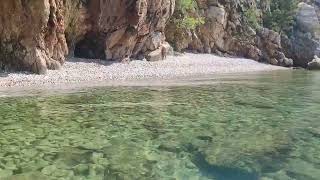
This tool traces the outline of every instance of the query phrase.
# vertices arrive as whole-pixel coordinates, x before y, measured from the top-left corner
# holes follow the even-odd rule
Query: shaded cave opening
[[[80,58],[91,59],[106,59],[105,52],[105,44],[103,40],[104,39],[101,35],[93,34],[87,34],[79,41],[75,43],[74,48],[74,57]]]

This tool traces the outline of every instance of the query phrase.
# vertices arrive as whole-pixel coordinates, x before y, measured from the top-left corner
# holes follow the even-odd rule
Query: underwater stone
[[[17,168],[16,164],[13,162],[13,159],[8,159],[8,160],[5,165],[6,169],[9,170],[16,170]]]
[[[76,165],[74,168],[74,172],[78,175],[82,175],[87,174],[89,170],[89,166],[86,164],[78,164],[80,165]]]
[[[49,165],[49,162],[42,159],[37,159],[39,160],[31,161],[30,161],[26,163],[20,165],[21,171],[25,173],[29,172],[36,171]]]
[[[91,164],[89,167],[89,177],[92,176],[90,177],[95,177],[99,175],[99,177],[102,177],[103,173],[104,175],[105,168],[103,166],[99,165]]]
[[[301,180],[303,179],[314,180],[318,180],[320,176],[320,172],[318,168],[317,168],[312,164],[302,160],[298,159],[293,159],[289,161],[289,162],[287,170],[291,177]]]
[[[61,169],[57,169],[54,173],[53,171],[52,177],[60,177],[64,179],[67,179],[74,176],[74,172],[69,170]]]
[[[35,157],[38,153],[39,152],[34,149],[25,149],[20,152],[23,153],[25,157],[31,158]]]
[[[28,173],[25,173],[17,175],[14,175],[6,178],[0,179],[3,180],[53,180],[53,178],[45,176],[42,174],[38,172],[32,172]]]
[[[94,152],[92,155],[91,160],[93,163],[98,164],[99,164],[99,162],[102,158],[103,160],[103,154],[102,153],[98,153]]]
[[[151,177],[155,179],[206,179],[199,177],[207,172],[192,160],[200,152],[213,165],[227,167],[221,169],[229,171],[237,167],[243,173],[257,171],[261,176],[275,180],[288,180],[281,178],[287,176],[285,168],[283,174],[276,174],[279,163],[282,169],[287,167],[287,159],[281,159],[276,155],[281,154],[294,158],[300,158],[313,165],[314,170],[319,162],[319,142],[317,136],[305,128],[297,127],[302,124],[289,122],[300,122],[295,113],[290,115],[285,103],[286,96],[290,96],[290,100],[300,102],[300,97],[292,98],[292,94],[288,93],[287,89],[281,93],[277,86],[258,88],[250,84],[250,97],[245,97],[247,104],[234,104],[234,97],[239,102],[243,98],[234,95],[240,91],[247,90],[247,85],[237,85],[219,89],[203,87],[205,91],[195,91],[191,87],[192,92],[187,89],[180,90],[173,93],[152,91],[152,96],[163,97],[169,95],[175,107],[160,104],[162,109],[156,106],[156,116],[149,103],[149,92],[139,91],[139,96],[123,91],[109,93],[102,91],[88,97],[86,93],[79,95],[51,97],[39,101],[34,97],[0,101],[0,107],[13,113],[11,106],[7,110],[5,101],[9,102],[10,106],[25,104],[23,100],[27,99],[30,106],[18,114],[13,115],[26,121],[16,121],[9,119],[13,123],[20,123],[24,131],[8,130],[5,135],[0,137],[0,156],[5,158],[0,160],[0,167],[4,168],[7,161],[14,162],[18,169],[12,172],[18,173],[26,167],[25,171],[42,171],[51,175],[47,176],[76,180],[103,179],[147,179]],[[33,103],[42,108],[43,117],[35,120],[33,114],[29,113]],[[274,93],[278,94],[271,98],[281,98],[283,102],[275,105],[272,100],[266,100],[256,94]],[[198,110],[184,101],[191,102],[195,99],[191,93],[201,93],[203,97],[197,100],[201,105]],[[159,121],[153,129],[143,126],[155,116],[154,122]],[[119,99],[135,103],[127,105],[124,112],[120,107]],[[281,148],[288,144],[301,148],[294,152]],[[82,145],[89,142],[90,146],[102,148],[95,150],[85,149]],[[82,117],[84,112],[87,116],[85,122],[91,126],[74,120]],[[34,131],[31,125],[43,130],[34,136],[28,131]],[[173,107],[178,109],[175,115],[167,115]],[[255,105],[266,105],[260,102],[267,102],[268,108],[256,108]],[[201,110],[210,113],[201,117],[197,115]],[[295,141],[290,141],[286,130],[290,130],[290,137],[295,136]],[[144,97],[148,104],[140,102],[139,97]],[[303,135],[291,130],[299,129],[304,132]],[[307,115],[318,111],[306,111]],[[24,143],[27,138],[31,146]],[[221,179],[215,176],[207,179]],[[167,119],[157,119],[158,115]],[[30,158],[38,150],[38,155]],[[222,107],[220,101],[226,103]],[[83,106],[84,102],[91,106]],[[28,151],[33,147],[36,151]],[[95,111],[91,113],[92,105]],[[283,112],[288,116],[283,118]],[[310,127],[309,122],[303,122]],[[16,151],[11,155],[11,149]],[[140,92],[147,95],[140,96]],[[211,119],[212,115],[218,119]],[[221,100],[216,98],[221,95]],[[41,166],[38,170],[37,163]],[[48,113],[51,118],[47,119]],[[18,136],[22,139],[17,141]],[[71,177],[60,177],[62,175]]]
[[[260,179],[262,180],[294,180],[294,179],[288,176],[286,172],[287,171],[281,170],[275,173],[270,173],[265,175],[268,177],[264,177]]]
[[[52,165],[48,166],[42,169],[41,173],[43,173],[45,175],[52,175],[54,172],[55,170],[56,172],[57,168],[55,165]]]
[[[11,170],[4,170],[0,169],[0,179],[3,178],[5,178],[13,175],[13,171]]]

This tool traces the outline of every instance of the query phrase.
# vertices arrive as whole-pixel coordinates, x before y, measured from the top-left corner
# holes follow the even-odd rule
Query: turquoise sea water
[[[4,97],[0,98],[0,180],[40,180],[51,179],[90,180],[129,180],[133,179],[193,180],[314,180],[320,180],[320,72],[288,71],[240,76],[231,76],[226,78],[207,80],[204,84],[177,86],[135,87],[109,87],[84,90],[80,92],[46,94],[30,96]]]

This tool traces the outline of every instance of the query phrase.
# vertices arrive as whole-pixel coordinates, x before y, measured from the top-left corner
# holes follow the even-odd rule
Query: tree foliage
[[[179,28],[193,30],[200,25],[205,23],[204,18],[198,16],[196,12],[197,10],[197,4],[196,0],[176,0],[176,11],[173,21],[177,26]]]
[[[176,5],[177,9],[183,13],[183,14],[187,14],[188,12],[189,11],[196,10],[197,5],[195,0],[177,0],[176,3],[177,3]]]
[[[271,0],[270,4],[270,8],[269,11],[265,12],[265,13],[263,17],[263,25],[266,27],[276,31],[280,33],[284,33],[289,35],[291,32],[295,22],[295,17],[296,11],[298,7],[298,3],[297,0]]]
[[[252,28],[257,29],[261,26],[261,21],[259,17],[258,9],[253,7],[248,9],[244,12],[244,16],[246,17],[247,23],[249,23],[249,24]]]

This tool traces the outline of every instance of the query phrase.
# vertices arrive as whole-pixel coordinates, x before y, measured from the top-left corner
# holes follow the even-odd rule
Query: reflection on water
[[[101,88],[78,93],[28,97],[8,97],[0,99],[0,179],[17,180],[68,179],[72,180],[103,179],[119,180],[126,179],[150,179],[205,180],[320,180],[320,73],[296,71],[278,74],[268,74],[247,78],[241,78],[210,85],[184,86],[175,87]]]

